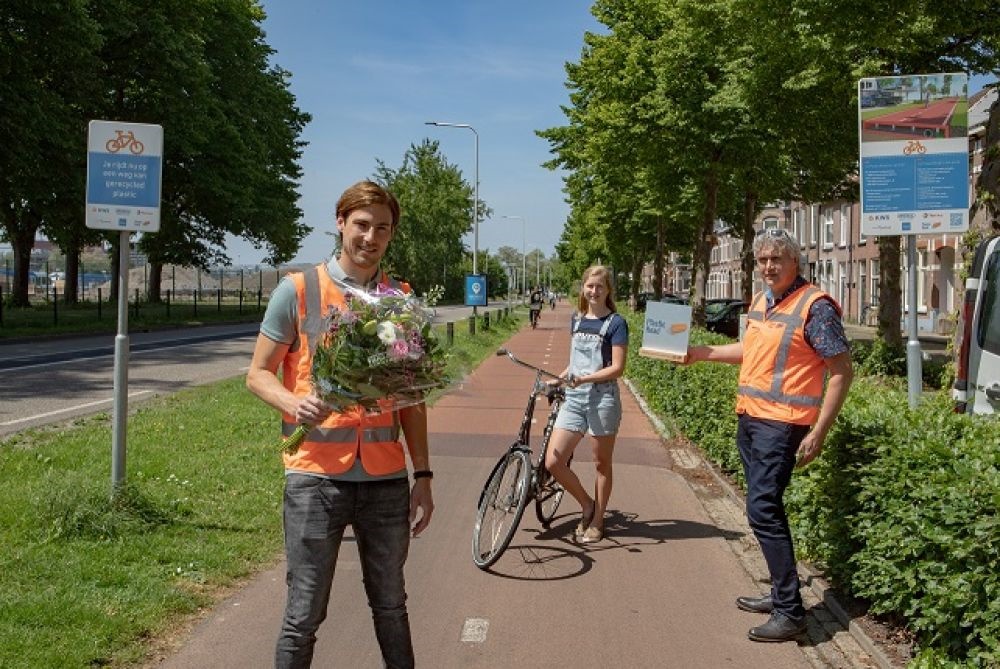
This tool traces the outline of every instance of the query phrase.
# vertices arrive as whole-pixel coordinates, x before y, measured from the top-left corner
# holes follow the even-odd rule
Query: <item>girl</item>
[[[574,534],[579,542],[586,544],[602,541],[604,534],[604,516],[612,487],[612,453],[622,414],[620,392],[617,380],[624,372],[628,342],[628,327],[624,318],[617,314],[611,292],[610,274],[606,267],[598,265],[588,268],[583,274],[577,312],[571,320],[572,340],[569,366],[559,375],[570,379],[565,401],[557,417],[546,458],[546,466],[553,476],[582,506],[582,518]],[[593,436],[596,467],[596,480],[593,498],[587,493],[576,474],[568,467],[569,460],[585,432]]]

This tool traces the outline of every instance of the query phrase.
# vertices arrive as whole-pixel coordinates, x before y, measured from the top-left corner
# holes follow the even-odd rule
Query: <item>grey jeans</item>
[[[346,482],[290,473],[286,478],[284,497],[284,523],[288,590],[285,614],[276,648],[275,665],[277,669],[305,668],[311,665],[318,627],[325,618],[337,559],[345,528],[352,525],[361,562],[364,585],[373,617],[376,635],[386,668],[399,669],[414,667],[414,659],[406,605],[404,567],[409,545],[409,481],[405,479],[365,482]]]

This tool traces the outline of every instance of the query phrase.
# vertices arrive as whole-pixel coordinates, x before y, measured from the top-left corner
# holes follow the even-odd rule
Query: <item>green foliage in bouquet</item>
[[[330,307],[322,340],[317,344],[312,361],[312,382],[316,395],[342,413],[359,408],[369,412],[390,411],[421,403],[428,391],[447,385],[445,353],[432,329],[432,315],[428,309],[438,298],[434,290],[422,299],[386,286],[380,286],[376,292],[369,294],[346,289],[346,303],[341,307]],[[310,428],[302,425],[281,445],[288,452],[294,452],[304,439]]]

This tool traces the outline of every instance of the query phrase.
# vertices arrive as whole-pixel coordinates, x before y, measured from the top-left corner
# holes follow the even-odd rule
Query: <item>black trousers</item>
[[[790,481],[795,462],[795,451],[811,427],[751,417],[741,413],[738,423],[737,442],[747,484],[746,509],[750,526],[761,547],[772,582],[771,593],[775,610],[798,622],[805,614],[799,589],[799,582],[791,534],[782,497]]]

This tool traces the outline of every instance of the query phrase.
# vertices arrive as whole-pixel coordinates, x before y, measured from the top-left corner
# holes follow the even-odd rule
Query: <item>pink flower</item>
[[[397,339],[388,347],[388,354],[391,359],[399,361],[404,360],[408,357],[410,353],[409,346],[405,340],[401,339]]]

